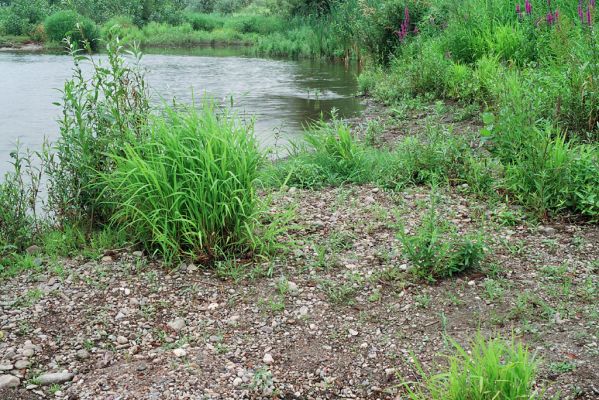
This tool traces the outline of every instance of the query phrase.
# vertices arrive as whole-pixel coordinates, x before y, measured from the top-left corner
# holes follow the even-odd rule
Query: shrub
[[[167,108],[165,116],[154,118],[148,129],[148,139],[139,143],[129,143],[124,146],[123,153],[113,150],[112,159],[116,166],[113,172],[104,175],[103,184],[110,188],[115,196],[113,222],[132,234],[133,238],[140,241],[148,251],[162,255],[168,264],[183,254],[198,259],[219,257],[226,250],[247,251],[252,238],[256,221],[256,201],[255,186],[258,166],[261,158],[251,127],[242,126],[233,117],[226,113],[218,115],[213,103],[205,103],[201,111],[190,109],[178,112]]]
[[[9,7],[4,20],[4,28],[7,34],[16,35],[25,35],[30,33],[36,24],[40,23],[48,14],[50,7],[47,0],[14,0]]]
[[[224,18],[220,16],[212,14],[190,13],[185,16],[187,22],[192,26],[194,30],[208,31],[212,31],[219,28],[223,27],[225,22]]]
[[[538,364],[534,356],[530,354],[527,348],[520,343],[508,342],[500,338],[485,340],[481,334],[477,334],[470,346],[471,350],[467,350],[452,340],[454,351],[448,358],[449,362],[448,368],[436,374],[427,374],[418,363],[417,368],[422,380],[418,383],[404,383],[411,400],[456,400],[461,399],[490,400],[536,399],[542,397],[533,390]]]
[[[214,6],[214,11],[218,13],[226,14],[230,14],[235,12],[242,8],[244,4],[244,0],[216,0]]]
[[[403,251],[408,260],[412,263],[412,271],[417,277],[432,281],[439,278],[447,278],[461,273],[479,268],[484,256],[484,245],[480,235],[471,235],[460,236],[455,233],[448,224],[442,222],[436,210],[436,201],[433,196],[432,203],[420,226],[413,235],[409,235],[400,227],[399,236],[403,246]]]
[[[87,42],[92,49],[97,50],[99,34],[97,27],[93,21],[80,15],[74,11],[68,10],[57,12],[46,19],[45,24],[45,28],[48,39],[58,42],[70,37],[71,42],[76,44],[80,47],[86,47]]]
[[[118,17],[113,17],[104,24],[101,29],[101,36],[104,40],[108,41],[115,36],[124,41],[129,43],[136,42],[141,43],[143,39],[143,35],[140,29],[133,22],[130,17],[123,16]]]
[[[123,57],[124,48],[110,41],[107,46],[107,64],[74,53],[75,68],[73,78],[65,83],[62,102],[62,117],[59,121],[60,134],[54,145],[54,151],[49,162],[48,201],[53,213],[60,222],[84,222],[92,225],[108,221],[111,211],[104,202],[103,191],[98,185],[100,174],[110,172],[114,166],[106,154],[122,149],[126,142],[141,140],[149,111],[148,95],[143,75],[135,64],[128,64]],[[92,71],[91,78],[83,73],[83,64],[90,64]]]

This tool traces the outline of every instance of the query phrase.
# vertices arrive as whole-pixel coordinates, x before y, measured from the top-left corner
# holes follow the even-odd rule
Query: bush
[[[224,18],[220,16],[212,14],[188,13],[190,14],[186,14],[186,21],[192,26],[194,30],[207,31],[212,31],[223,27],[225,22]]]
[[[480,400],[499,399],[503,400],[524,399],[537,399],[542,397],[533,390],[538,363],[523,344],[505,341],[500,338],[486,340],[478,333],[471,345],[469,351],[460,346],[457,342],[452,341],[454,352],[448,357],[449,365],[446,370],[441,371],[437,374],[426,374],[420,364],[416,364],[421,378],[421,382],[415,383],[404,383],[411,400],[459,400],[463,399]]]
[[[255,188],[257,169],[261,159],[251,127],[242,126],[228,114],[218,113],[213,104],[205,103],[201,112],[191,109],[179,112],[167,108],[165,116],[154,119],[149,127],[148,140],[124,145],[123,153],[112,151],[112,159],[116,166],[113,172],[104,175],[103,184],[109,187],[115,195],[113,222],[127,231],[149,251],[163,256],[168,264],[183,254],[198,259],[220,257],[225,250],[247,251],[252,240],[256,219],[256,200]]]
[[[106,41],[110,41],[111,37],[115,36],[124,41],[130,43],[134,42],[141,43],[143,40],[143,33],[133,22],[130,17],[123,16],[118,17],[113,17],[104,24],[101,29],[101,37]]]
[[[400,227],[399,237],[403,246],[403,252],[412,265],[412,272],[420,278],[430,281],[440,278],[447,278],[461,273],[478,269],[484,257],[484,245],[480,235],[459,235],[446,223],[442,222],[436,210],[436,200],[433,196],[432,203],[420,226],[413,235],[409,235]]]
[[[230,14],[235,12],[242,8],[244,4],[244,0],[216,0],[214,6],[214,11],[218,13],[226,14]]]
[[[97,50],[99,34],[97,27],[93,21],[80,15],[74,11],[68,10],[64,11],[60,11],[48,17],[45,22],[45,28],[48,39],[57,42],[70,38],[71,42],[81,47],[86,47],[87,42],[92,49]]]
[[[50,7],[47,0],[14,0],[8,9],[4,18],[4,29],[7,34],[16,35],[26,35],[30,33],[38,23],[40,23],[48,14]]]
[[[100,174],[111,172],[114,166],[107,154],[123,148],[125,143],[130,141],[139,142],[142,138],[149,111],[148,95],[144,77],[137,66],[126,63],[123,55],[124,49],[112,41],[107,44],[107,63],[96,61],[74,54],[75,65],[73,78],[65,83],[62,102],[62,117],[59,122],[60,134],[54,145],[54,153],[49,161],[48,201],[54,215],[61,224],[70,223],[84,223],[92,226],[106,222],[112,213],[105,200],[108,195],[99,184]],[[83,64],[88,64],[92,70],[91,78],[82,72]]]

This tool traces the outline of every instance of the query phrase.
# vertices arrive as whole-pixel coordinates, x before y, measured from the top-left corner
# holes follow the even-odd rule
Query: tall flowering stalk
[[[527,15],[531,15],[532,13],[532,5],[530,1],[531,0],[525,0],[525,11]]]
[[[406,5],[404,12],[404,19],[401,25],[400,24],[400,29],[395,33],[398,35],[400,42],[403,42],[407,36],[409,32],[410,22],[410,16],[408,7]],[[418,33],[417,26],[414,30],[414,33]]]

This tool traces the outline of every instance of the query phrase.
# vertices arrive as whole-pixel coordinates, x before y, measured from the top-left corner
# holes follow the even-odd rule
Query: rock
[[[33,356],[35,354],[35,350],[32,348],[27,348],[23,350],[22,354],[23,356],[28,358]]]
[[[41,247],[40,247],[36,245],[32,245],[26,249],[27,254],[32,255],[38,254],[42,251]]]
[[[309,311],[309,310],[307,306],[302,306],[299,310],[300,317],[301,316],[307,316]]]
[[[18,360],[15,364],[15,369],[24,369],[28,368],[30,364],[28,360]]]
[[[469,287],[470,286],[475,286],[476,284],[477,283],[473,280],[472,280],[467,283]]]
[[[143,363],[140,363],[136,368],[136,370],[142,372],[140,371],[145,371],[147,368],[147,364]]]
[[[233,382],[233,386],[236,387],[240,386],[243,383],[243,379],[239,377],[236,377]]]
[[[297,295],[299,290],[298,285],[294,282],[290,281],[289,280],[287,284],[288,286],[288,290],[291,295]]]
[[[185,357],[187,354],[185,350],[181,348],[177,348],[179,349],[174,349],[173,352],[174,355],[179,358]]]
[[[20,379],[12,375],[0,375],[0,389],[8,388],[17,387],[20,385]]]
[[[143,252],[141,251],[135,251],[131,254],[133,254],[133,256],[140,258],[143,256]]]
[[[48,385],[59,384],[67,382],[74,378],[74,374],[67,372],[62,372],[58,373],[48,373],[40,375],[37,379],[37,383],[41,385]]]
[[[111,256],[107,255],[107,256],[102,257],[101,262],[104,263],[109,263],[113,262],[113,258]]]
[[[128,339],[126,337],[122,336],[118,336],[116,340],[117,340],[117,343],[122,345],[128,343]]]
[[[9,371],[13,369],[14,367],[12,363],[6,362],[7,363],[3,362],[4,363],[0,363],[0,371]]]
[[[76,354],[76,357],[81,360],[85,360],[85,359],[89,358],[89,353],[87,350],[83,349],[79,350],[78,350]]]
[[[349,329],[348,332],[350,336],[356,336],[360,333],[358,331],[351,329]]]
[[[267,353],[266,353],[263,358],[263,362],[268,365],[273,364],[274,362],[274,360],[271,354]]]
[[[556,233],[556,229],[552,227],[548,227],[540,225],[538,228],[539,233],[546,235],[553,235]]]
[[[167,324],[171,329],[177,332],[180,331],[186,326],[186,321],[181,318],[176,318],[176,319],[172,321]]]

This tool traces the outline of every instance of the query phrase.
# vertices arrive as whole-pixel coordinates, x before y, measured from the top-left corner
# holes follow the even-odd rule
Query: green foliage
[[[261,158],[251,127],[241,125],[231,116],[225,113],[218,116],[213,104],[205,102],[201,112],[190,109],[178,112],[167,108],[165,116],[155,118],[149,126],[148,139],[139,143],[125,143],[122,154],[117,148],[112,150],[112,159],[115,164],[114,170],[104,175],[102,184],[113,190],[115,212],[112,217],[113,222],[129,232],[151,252],[159,252],[168,263],[182,255],[188,255],[194,258],[219,257],[222,251],[236,249],[240,251],[248,250],[253,237],[256,224],[257,201],[255,191],[257,171]]]
[[[437,204],[433,197],[431,207],[423,219],[422,223],[412,235],[407,234],[404,229],[400,229],[399,236],[403,246],[403,251],[405,255],[412,264],[412,272],[420,278],[430,281],[440,278],[447,278],[461,273],[478,269],[484,257],[484,245],[480,235],[459,235],[447,224],[442,221],[436,210]]]
[[[50,6],[47,0],[14,0],[7,9],[5,15],[0,14],[0,25],[2,26],[5,33],[11,35],[26,35],[33,31],[36,24],[40,23],[49,14]]]
[[[487,400],[495,399],[500,400],[529,399],[536,399],[542,397],[533,390],[538,363],[525,346],[520,343],[506,341],[500,338],[485,340],[482,334],[478,334],[470,344],[471,350],[467,350],[452,340],[454,353],[448,356],[449,367],[436,374],[427,374],[420,364],[416,364],[418,371],[421,376],[422,381],[417,383],[408,382],[404,384],[408,392],[409,398],[413,400],[456,400],[460,399]]]
[[[124,48],[112,41],[107,46],[107,62],[100,62],[74,51],[73,56],[75,65],[73,78],[65,83],[62,102],[62,117],[59,121],[61,134],[54,144],[54,153],[49,161],[48,201],[54,215],[60,221],[81,221],[93,225],[107,221],[112,212],[104,202],[106,193],[98,185],[100,175],[112,171],[114,164],[107,154],[121,151],[126,143],[141,141],[149,112],[148,96],[144,77],[137,65],[128,64],[123,56]],[[91,79],[83,75],[83,63],[92,67]],[[134,60],[139,61],[139,53]]]
[[[89,47],[94,50],[98,48],[98,44],[99,32],[97,27],[91,19],[84,17],[74,11],[67,10],[54,13],[45,20],[44,24],[46,33],[49,40],[57,42],[61,42],[65,39],[70,39],[70,42],[76,44],[81,48],[85,48]]]

